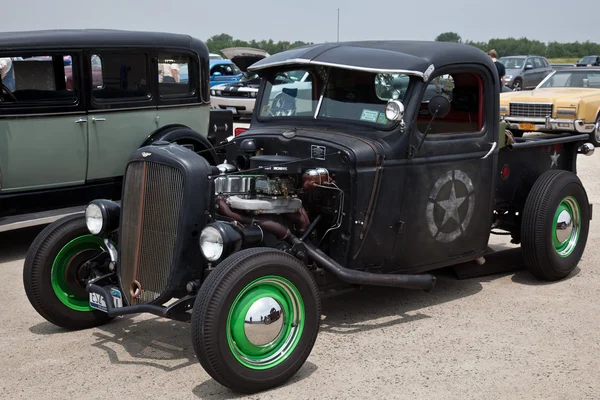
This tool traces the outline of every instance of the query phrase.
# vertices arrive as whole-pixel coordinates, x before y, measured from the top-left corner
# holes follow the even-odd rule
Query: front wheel
[[[310,354],[318,333],[321,315],[320,300],[316,284],[311,274],[301,262],[287,253],[267,248],[255,248],[240,251],[222,262],[207,278],[197,295],[192,315],[192,342],[199,361],[204,369],[219,383],[235,391],[246,393],[254,393],[281,385],[298,371]]]
[[[594,131],[590,134],[590,142],[596,147],[600,147],[600,115],[598,115],[595,125]]]
[[[49,225],[39,234],[30,247],[25,260],[23,274],[23,281],[26,294],[34,309],[43,317],[50,322],[61,327],[74,330],[90,328],[104,324],[113,319],[105,313],[94,309],[89,305],[89,295],[86,290],[86,281],[89,277],[91,271],[87,269],[86,262],[100,255],[106,251],[102,238],[90,235],[86,226],[84,216],[74,215],[62,218]]]
[[[551,170],[545,172],[537,179],[528,196],[523,212],[521,233],[523,257],[528,270],[538,279],[553,281],[561,279],[569,275],[577,265],[583,255],[589,231],[590,210],[586,192],[578,177],[572,172],[561,170]]]

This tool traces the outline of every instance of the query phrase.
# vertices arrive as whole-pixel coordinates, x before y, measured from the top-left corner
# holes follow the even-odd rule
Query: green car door
[[[77,53],[69,54],[13,54],[1,57],[10,60],[11,68],[9,72],[11,79],[3,79],[7,84],[9,92],[3,92],[0,104],[0,189],[2,193],[70,186],[85,183],[88,145],[87,138],[87,117],[81,99],[78,68],[80,58]]]
[[[156,79],[151,79],[149,56],[146,52],[104,51],[98,50],[86,54],[87,67],[92,77],[92,87],[90,91],[90,108],[88,114],[89,148],[89,156],[87,176],[88,181],[122,176],[129,157],[158,126],[156,104],[156,100],[152,94]]]

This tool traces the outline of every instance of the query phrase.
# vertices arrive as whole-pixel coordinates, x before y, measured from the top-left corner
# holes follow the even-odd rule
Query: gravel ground
[[[573,274],[559,283],[540,284],[525,271],[521,271],[459,281],[450,274],[441,274],[435,290],[429,294],[414,291],[375,288],[324,301],[322,329],[308,362],[286,386],[248,398],[259,399],[415,398],[433,399],[600,399],[600,341],[598,333],[600,326],[600,275],[595,267],[599,259],[600,214],[597,207],[583,260]],[[40,228],[36,228],[0,235],[0,301],[4,323],[0,327],[0,349],[3,365],[0,375],[0,398],[74,398],[99,399],[132,397],[182,399],[195,398],[212,399],[243,398],[222,387],[210,378],[197,362],[189,339],[190,327],[186,324],[148,316],[125,317],[101,328],[76,332],[66,332],[48,323],[35,312],[28,302],[22,286],[22,264],[27,248]],[[579,172],[592,203],[600,203],[599,157],[580,157]],[[503,247],[505,238],[494,237],[492,243]]]

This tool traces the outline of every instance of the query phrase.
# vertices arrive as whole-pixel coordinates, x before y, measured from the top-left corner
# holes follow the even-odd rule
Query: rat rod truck
[[[24,265],[24,284],[29,301],[46,320],[69,329],[92,328],[124,314],[147,313],[191,323],[191,340],[200,364],[217,382],[238,392],[254,392],[278,386],[295,374],[309,356],[319,331],[322,295],[368,284],[431,291],[437,279],[429,271],[476,260],[481,264],[488,251],[490,232],[512,234],[513,243],[521,244],[525,264],[535,277],[553,282],[571,274],[584,253],[592,212],[585,189],[576,174],[577,155],[594,153],[587,134],[550,138],[513,138],[504,130],[499,114],[499,80],[495,66],[487,55],[472,46],[431,42],[379,41],[312,45],[276,54],[253,64],[250,70],[261,74],[262,82],[250,129],[226,144],[227,161],[212,167],[202,155],[173,143],[155,142],[136,151],[126,165],[121,205],[107,200],[92,200],[83,216],[69,216],[48,226],[32,244]],[[279,77],[304,72],[311,77],[295,86]]]

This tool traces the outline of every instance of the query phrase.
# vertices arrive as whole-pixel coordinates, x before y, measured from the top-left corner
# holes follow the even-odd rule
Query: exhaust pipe
[[[342,281],[350,284],[363,285],[384,286],[411,289],[419,289],[428,292],[434,288],[436,281],[436,277],[430,274],[409,275],[395,274],[379,274],[349,269],[342,266],[323,252],[309,243],[302,241],[294,236],[290,236],[290,242],[295,245],[302,245],[306,250],[308,256],[316,262],[318,266],[329,272],[337,278]]]

